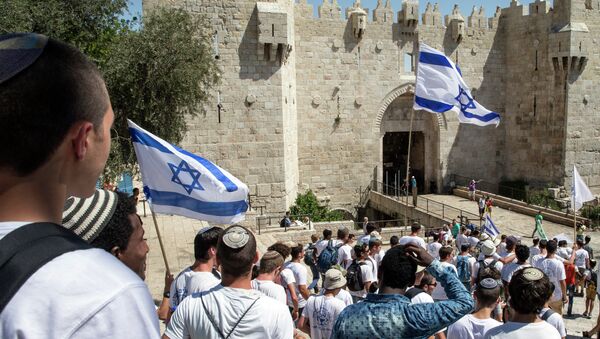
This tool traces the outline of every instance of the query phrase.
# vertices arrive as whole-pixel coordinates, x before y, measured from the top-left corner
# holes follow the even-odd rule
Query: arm
[[[161,303],[157,311],[158,316],[160,320],[166,321],[169,315],[170,309],[170,292],[172,283],[174,279],[172,274],[167,271],[165,274],[165,283],[163,291],[163,298]]]
[[[295,287],[293,283],[291,283],[287,285],[288,290],[290,293],[290,297],[292,301],[293,305],[292,319],[295,320],[298,318],[298,299],[297,295],[295,291]]]
[[[568,301],[568,297],[566,291],[566,282],[564,279],[560,281],[560,286],[562,291],[563,303],[567,303]]]
[[[298,321],[297,328],[301,330],[302,332],[311,334],[310,333],[310,328],[308,319],[303,315],[301,315]]]
[[[513,252],[513,254],[507,256],[503,258],[497,260],[503,263],[503,265],[505,265],[512,262],[516,257],[516,256]]]

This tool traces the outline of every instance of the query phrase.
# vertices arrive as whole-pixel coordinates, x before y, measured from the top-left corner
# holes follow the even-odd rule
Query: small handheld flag
[[[468,86],[463,79],[459,67],[441,52],[421,43],[420,47],[419,60],[417,71],[414,110],[426,110],[432,113],[443,113],[449,111],[457,112],[460,123],[474,124],[479,126],[496,125],[500,124],[500,115],[485,108],[474,99]]]
[[[488,233],[491,237],[497,237],[500,233],[499,229],[496,226],[493,222],[489,214],[487,214],[485,220],[484,228],[484,232]]]
[[[149,201],[153,211],[159,213],[180,215],[196,219],[223,224],[235,223],[243,220],[248,207],[248,187],[238,179],[218,166],[207,160],[171,144],[157,137],[128,120],[129,129],[141,172],[144,185],[144,193]]]
[[[572,188],[571,186],[572,198],[572,205],[575,211],[579,210],[585,202],[593,200],[594,196],[589,189],[579,174],[575,166],[573,168]]]

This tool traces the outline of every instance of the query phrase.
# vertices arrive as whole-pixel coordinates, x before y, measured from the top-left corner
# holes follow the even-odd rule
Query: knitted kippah
[[[242,227],[236,225],[227,229],[222,236],[222,240],[225,245],[233,249],[237,249],[243,247],[248,243],[250,236],[247,230]]]
[[[281,256],[278,252],[274,251],[268,251],[263,255],[262,260],[272,260],[278,258],[276,257],[281,257]]]
[[[63,226],[71,230],[90,244],[95,239],[106,226],[115,212],[118,201],[118,196],[115,192],[97,189],[93,196],[85,199],[74,197],[70,197],[66,202],[63,211]]]
[[[0,36],[0,84],[10,79],[33,64],[40,56],[43,52],[48,40],[47,36],[31,33],[13,33]]]

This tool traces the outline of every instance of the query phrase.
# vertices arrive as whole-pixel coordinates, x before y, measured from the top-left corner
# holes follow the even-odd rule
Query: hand
[[[296,321],[298,318],[298,310],[296,309],[292,311],[292,320]]]
[[[563,296],[563,304],[567,304],[568,302],[568,297],[567,296]]]
[[[421,266],[427,267],[435,260],[425,249],[420,246],[412,244],[409,244],[404,247],[406,253],[410,260]]]

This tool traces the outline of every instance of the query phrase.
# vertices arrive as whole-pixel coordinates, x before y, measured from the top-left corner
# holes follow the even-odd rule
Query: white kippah
[[[243,248],[248,243],[250,236],[247,230],[240,226],[233,226],[228,229],[225,232],[222,236],[222,240],[225,245],[233,249]]]
[[[75,197],[70,197],[65,203],[63,211],[63,226],[71,230],[76,234],[89,243],[96,239],[100,232],[105,228],[116,209],[118,200],[118,196],[115,192],[97,189],[93,196],[84,199]]]

